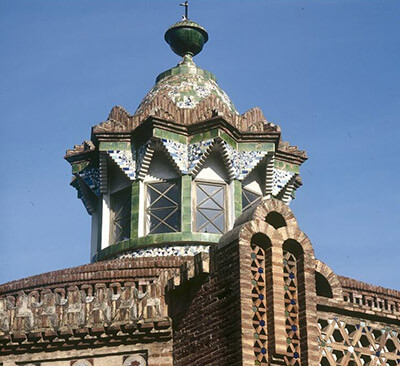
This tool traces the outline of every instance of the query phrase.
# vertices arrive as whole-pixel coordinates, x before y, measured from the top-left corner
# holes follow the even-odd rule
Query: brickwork
[[[105,347],[97,347],[89,349],[80,349],[56,351],[47,353],[30,354],[20,355],[11,355],[3,360],[2,366],[18,366],[22,365],[49,366],[79,366],[83,365],[100,366],[131,366],[131,363],[126,363],[126,361],[139,361],[143,360],[145,362],[132,365],[139,366],[145,365],[152,366],[172,366],[172,340],[165,342],[141,343],[125,345],[115,345],[110,343]],[[82,365],[75,365],[80,361]]]
[[[240,305],[239,298],[239,257],[238,246],[233,244],[217,251],[213,251],[211,257],[211,268],[209,276],[195,278],[187,283],[176,288],[170,292],[168,297],[169,313],[172,319],[174,344],[173,348],[174,364],[178,366],[182,365],[241,365]]]

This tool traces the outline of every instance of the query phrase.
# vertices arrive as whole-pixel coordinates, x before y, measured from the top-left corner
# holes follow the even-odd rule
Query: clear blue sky
[[[230,96],[241,113],[254,106],[261,107],[268,120],[280,125],[285,139],[307,151],[310,159],[302,167],[303,186],[291,206],[300,224],[313,243],[317,257],[332,267],[335,272],[382,286],[400,289],[399,269],[400,225],[400,173],[398,160],[400,156],[400,2],[393,0],[324,0],[314,1],[292,0],[229,1],[191,0],[190,17],[208,29],[210,39],[203,51],[195,60],[198,65],[215,73],[221,86]],[[70,185],[70,166],[63,160],[64,150],[89,138],[91,126],[105,120],[112,107],[118,104],[133,113],[143,97],[152,86],[156,75],[180,61],[163,40],[164,30],[180,19],[182,11],[177,0],[107,0],[13,0],[0,0],[0,44],[1,176],[0,283],[43,272],[83,264],[89,261],[90,239],[90,219]]]

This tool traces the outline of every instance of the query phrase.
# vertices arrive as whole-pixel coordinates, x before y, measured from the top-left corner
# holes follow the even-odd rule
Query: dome
[[[233,114],[239,114],[234,105],[226,93],[221,89],[217,83],[216,78],[211,72],[202,69],[196,66],[190,55],[186,55],[181,63],[175,67],[160,74],[157,78],[154,86],[146,95],[139,106],[135,114],[140,114],[144,109],[148,105],[157,97],[164,97],[172,101],[179,109],[194,109],[201,101],[213,96],[220,100]]]
[[[208,35],[206,30],[201,26],[195,22],[185,18],[180,22],[176,23],[167,30],[164,37],[166,41],[174,52],[184,58],[177,66],[162,73],[156,78],[156,83],[144,98],[136,111],[135,115],[141,114],[156,98],[159,100],[165,98],[170,100],[178,109],[194,109],[201,102],[210,97],[214,97],[224,104],[230,112],[237,115],[239,114],[228,96],[219,86],[214,75],[210,72],[197,67],[192,58],[202,50],[203,46],[208,40]]]

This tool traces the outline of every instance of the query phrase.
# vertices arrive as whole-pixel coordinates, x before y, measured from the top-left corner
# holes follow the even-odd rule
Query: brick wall
[[[198,276],[170,292],[168,296],[169,312],[173,322],[173,336],[174,342],[173,351],[174,365],[178,366],[192,364],[199,365],[241,365],[241,337],[239,289],[239,253],[237,241],[218,250],[212,250],[210,261],[211,261],[210,275]]]

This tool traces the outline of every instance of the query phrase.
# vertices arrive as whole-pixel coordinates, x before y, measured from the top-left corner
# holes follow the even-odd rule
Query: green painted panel
[[[288,172],[299,173],[299,166],[295,164],[292,164],[285,162],[277,160],[275,160],[274,165],[274,167],[280,169],[288,171]]]
[[[259,143],[239,143],[238,146],[239,151],[273,151],[275,150],[275,146],[274,143],[270,142],[261,142]]]
[[[76,163],[72,163],[72,174],[78,173],[85,169],[90,163],[90,161],[83,161],[85,162]]]
[[[213,129],[208,131],[194,135],[190,137],[189,138],[189,143],[193,144],[194,143],[211,139],[219,136],[218,133],[218,129]]]
[[[129,142],[125,142],[107,141],[103,141],[101,142],[100,143],[99,149],[100,151],[115,150],[129,150],[131,149],[131,145]]]
[[[163,234],[158,234],[148,235],[144,237],[136,238],[114,244],[98,252],[98,254],[92,258],[93,261],[97,261],[106,259],[119,253],[137,248],[144,247],[163,246],[169,244],[174,245],[178,245],[183,242],[192,242],[196,245],[217,243],[221,237],[221,234],[199,233],[167,233]]]
[[[190,175],[183,175],[181,178],[181,228],[182,232],[190,232],[191,230],[192,219],[191,214],[191,199],[192,201],[191,192],[191,188],[192,180]]]
[[[159,128],[155,128],[153,132],[154,136],[160,138],[168,139],[174,141],[185,144],[187,143],[187,137],[173,132],[164,130]]]
[[[233,148],[236,149],[238,148],[237,143],[233,138],[223,131],[219,130],[219,136],[228,144]]]
[[[236,180],[234,180],[234,203],[235,205],[234,210],[235,214],[235,218],[237,218],[241,215],[242,211],[242,184],[240,181]]]
[[[139,181],[136,181],[132,182],[131,204],[131,239],[134,239],[138,237],[139,221],[139,198],[140,190]]]

